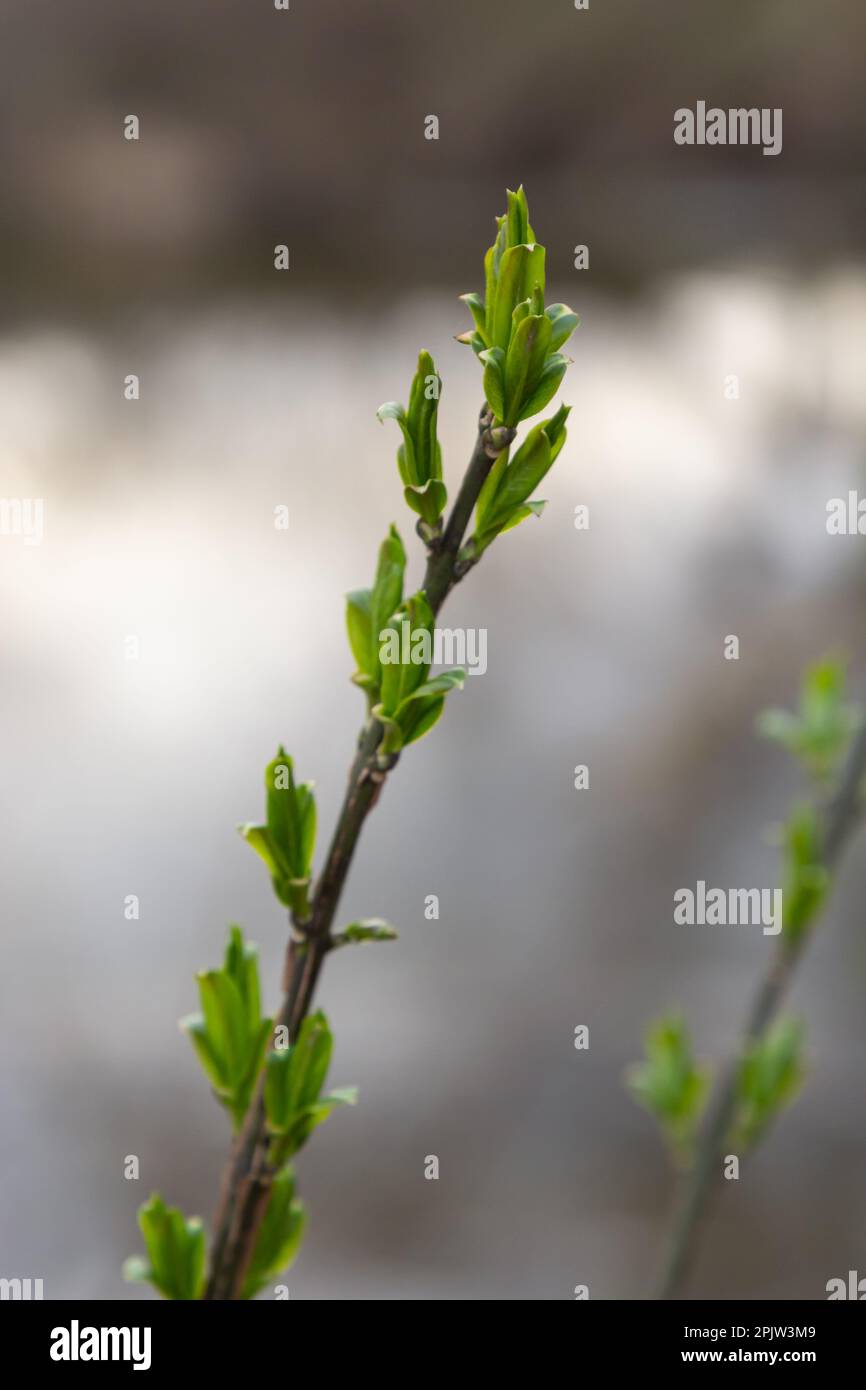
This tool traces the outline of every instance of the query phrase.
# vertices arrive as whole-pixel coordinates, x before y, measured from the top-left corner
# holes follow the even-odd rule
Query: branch
[[[332,946],[331,929],[364,822],[378,799],[389,769],[380,768],[376,754],[384,732],[381,724],[373,718],[363,727],[340,815],[313,898],[309,923],[296,923],[288,948],[284,981],[285,996],[274,1026],[286,1025],[293,1040],[309,1010],[324,959]],[[215,1221],[209,1281],[204,1296],[206,1300],[239,1299],[265,1211],[275,1170],[268,1163],[263,1071],[224,1173]],[[493,416],[486,403],[480,414],[477,438],[473,453],[442,538],[430,551],[423,587],[435,616],[463,573],[457,556],[481,489],[494,460],[510,443],[516,431],[494,426]]]
[[[656,1295],[660,1300],[676,1297],[693,1259],[699,1225],[712,1193],[724,1144],[735,1116],[737,1100],[738,1058],[729,1063],[710,1108],[682,1204],[676,1217]],[[863,814],[862,789],[866,766],[866,729],[865,725],[854,740],[836,794],[825,810],[823,821],[821,862],[828,871],[834,868]],[[780,1009],[811,932],[806,932],[792,942],[786,942],[782,935],[771,963],[755,997],[740,1040],[739,1056],[762,1037]]]

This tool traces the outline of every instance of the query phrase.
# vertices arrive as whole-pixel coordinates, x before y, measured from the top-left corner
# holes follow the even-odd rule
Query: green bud
[[[783,874],[783,930],[782,941],[789,947],[794,946],[813,923],[824,903],[830,886],[830,876],[822,861],[821,831],[818,813],[811,804],[803,804],[793,810],[782,830]]]
[[[419,592],[401,604],[380,633],[380,657],[387,657],[382,663],[382,677],[380,691],[380,706],[383,716],[393,716],[403,700],[426,679],[432,659],[432,639],[434,628],[434,616],[423,592]]]
[[[149,1282],[164,1298],[182,1301],[199,1300],[203,1294],[205,1278],[205,1238],[202,1224],[199,1218],[185,1219],[179,1209],[167,1207],[158,1194],[154,1194],[139,1210],[139,1225],[145,1241],[147,1259],[135,1255],[124,1263],[124,1278],[130,1282]]]
[[[846,701],[846,665],[844,661],[827,658],[806,669],[801,686],[799,708],[796,713],[777,709],[766,710],[758,719],[758,729],[761,734],[779,743],[801,762],[809,774],[821,783],[829,780],[843,761],[855,731],[862,723],[863,713],[860,707]]]
[[[511,427],[516,426],[522,417],[524,402],[530,399],[538,386],[547,361],[552,333],[551,321],[544,314],[538,315],[529,314],[522,319],[512,334],[508,348],[504,370],[504,424]]]
[[[242,929],[234,924],[230,929],[223,968],[200,972],[197,976],[201,1012],[182,1019],[180,1027],[189,1037],[201,1065],[218,1099],[230,1113],[235,1131],[240,1128],[262,1063],[271,1025],[270,1018],[261,1018],[257,947],[244,941]]]
[[[316,831],[316,809],[312,783],[295,784],[292,760],[280,745],[276,758],[266,768],[266,821],[264,825],[244,824],[239,827],[240,833],[254,849],[269,869],[275,894],[281,903],[290,908],[297,920],[306,921],[309,916],[309,896]]]
[[[565,304],[555,304],[546,308],[545,312],[552,325],[552,333],[550,347],[551,352],[558,352],[579,325],[579,316]]]
[[[255,1248],[243,1285],[242,1299],[251,1299],[271,1280],[292,1264],[300,1247],[306,1223],[306,1213],[302,1203],[295,1196],[294,1172],[290,1167],[284,1167],[273,1179],[265,1215],[257,1236]]]
[[[475,530],[469,544],[475,559],[500,534],[532,515],[540,515],[544,502],[529,502],[530,496],[549,470],[561,451],[566,440],[565,424],[571,408],[561,407],[556,415],[534,427],[512,459],[505,451],[495,461],[480,492],[476,509]]]
[[[559,352],[578,324],[578,317],[568,306],[557,304],[544,309],[545,249],[535,241],[523,187],[515,193],[507,191],[507,213],[497,220],[497,237],[485,256],[485,297],[473,293],[462,296],[473,318],[474,329],[458,339],[471,345],[483,364],[485,396],[498,422],[512,427],[544,409],[558,389],[568,362]]]
[[[434,616],[424,593],[419,592],[403,603],[382,631],[382,676],[379,702],[371,712],[386,728],[379,750],[381,757],[386,760],[428,732],[441,716],[445,697],[450,690],[463,687],[467,673],[461,668],[453,668],[428,679],[433,658]]]
[[[408,411],[396,402],[388,402],[377,411],[379,419],[393,418],[399,425],[404,438],[397,455],[400,476],[405,486],[404,495],[408,505],[430,526],[435,526],[444,511],[448,496],[442,480],[442,457],[437,435],[438,404],[441,393],[441,380],[429,352],[422,351],[419,356],[417,370],[411,386]]]
[[[274,1163],[281,1163],[301,1148],[315,1127],[324,1122],[336,1107],[357,1102],[357,1091],[353,1088],[345,1088],[323,1095],[322,1091],[328,1072],[333,1046],[333,1037],[324,1014],[320,1010],[306,1019],[301,1026],[296,1042],[287,1048],[271,1051],[267,1056],[264,1095],[268,1131],[272,1138],[271,1156]]]
[[[398,530],[392,525],[379,551],[375,581],[372,589],[354,591],[347,596],[347,626],[350,643],[358,668],[351,679],[366,691],[371,704],[377,698],[382,675],[380,657],[380,633],[402,601],[406,554]]]
[[[367,918],[351,924],[332,938],[333,947],[374,941],[388,941],[397,939],[398,934],[395,928],[381,918]]]
[[[782,1018],[759,1040],[750,1046],[741,1060],[737,1075],[737,1112],[730,1138],[731,1145],[743,1151],[753,1147],[761,1138],[772,1121],[794,1100],[806,1076],[803,1056],[804,1026],[798,1019]]]
[[[689,1035],[683,1019],[675,1014],[661,1018],[652,1024],[646,1033],[646,1059],[628,1069],[626,1076],[627,1084],[634,1098],[656,1118],[677,1161],[684,1164],[691,1160],[697,1131],[708,1095],[709,1073],[707,1068],[698,1066],[694,1059]]]

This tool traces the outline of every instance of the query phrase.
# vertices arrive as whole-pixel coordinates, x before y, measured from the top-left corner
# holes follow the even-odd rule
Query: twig
[[[676,1297],[688,1272],[694,1255],[699,1225],[713,1191],[722,1151],[736,1111],[739,1061],[735,1059],[729,1064],[717,1089],[704,1126],[696,1158],[683,1199],[675,1220],[656,1294],[660,1300]],[[845,846],[863,814],[862,789],[866,768],[866,729],[865,725],[854,740],[836,794],[825,810],[823,818],[821,862],[828,871],[835,867]],[[805,932],[789,943],[781,935],[772,961],[754,999],[740,1042],[740,1056],[753,1043],[763,1036],[782,1004],[811,932]]]
[[[315,890],[309,923],[297,924],[289,944],[284,981],[285,996],[274,1026],[286,1025],[293,1041],[310,1007],[325,956],[331,948],[331,928],[364,822],[378,799],[388,771],[379,767],[376,753],[384,732],[381,724],[373,718],[363,728],[348,785],[329,851]],[[223,1175],[220,1199],[215,1219],[209,1280],[204,1296],[206,1300],[239,1299],[266,1208],[274,1172],[268,1161],[263,1072]],[[430,550],[423,587],[434,616],[462,575],[456,559],[483,483],[496,457],[513,440],[514,430],[493,429],[493,415],[485,404],[481,412],[475,448],[441,540]]]

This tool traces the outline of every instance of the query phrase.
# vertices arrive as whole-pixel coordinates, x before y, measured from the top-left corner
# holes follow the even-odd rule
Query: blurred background
[[[673,893],[681,885],[774,886],[778,861],[767,831],[800,789],[786,758],[753,737],[757,711],[793,700],[802,664],[838,649],[865,678],[863,542],[826,534],[826,501],[864,486],[866,274],[862,59],[866,13],[856,1],[572,5],[571,0],[295,0],[281,13],[267,0],[85,0],[74,6],[6,0],[0,6],[0,256],[0,496],[44,498],[44,543],[0,539],[3,596],[4,968],[0,977],[0,1275],[44,1278],[46,1298],[147,1298],[121,1282],[122,1258],[142,1247],[134,1212],[150,1191],[209,1219],[229,1134],[175,1020],[196,1007],[194,971],[219,961],[229,920],[260,943],[266,1000],[274,1006],[286,930],[263,870],[234,827],[261,814],[263,768],[281,740],[317,787],[322,841],[333,824],[363,710],[343,630],[343,592],[368,583],[389,521],[414,540],[395,471],[396,429],[374,419],[381,400],[406,397],[419,346],[432,350],[445,383],[439,422],[448,484],[455,489],[471,448],[481,389],[477,360],[452,339],[469,324],[457,294],[481,287],[481,262],[507,187],[526,183],[535,230],[548,249],[550,292],[582,313],[562,398],[572,407],[568,445],[543,488],[548,512],[499,541],[448,604],[446,624],[488,628],[488,671],[452,698],[437,733],[406,754],[367,827],[340,916],[384,915],[401,928],[398,944],[341,953],[328,964],[319,997],[337,1033],[332,1082],[360,1085],[360,1107],[334,1116],[298,1162],[311,1226],[287,1284],[299,1299],[569,1299],[580,1283],[597,1299],[642,1295],[655,1269],[675,1190],[659,1137],[621,1085],[651,1017],[680,1005],[707,1060],[730,1052],[773,940],[752,929],[674,928]],[[808,1022],[810,1081],[740,1179],[719,1194],[687,1292],[698,1298],[824,1298],[827,1279],[866,1268],[866,1203],[863,1196],[866,981],[862,839],[853,845],[792,1001]],[[674,146],[673,110],[697,103],[784,109],[784,152]],[[274,244],[289,245],[291,271],[273,270]],[[590,766],[590,790],[573,790],[575,765]],[[722,659],[727,634],[740,637],[740,661]],[[139,115],[141,140],[122,138],[126,115]],[[127,374],[140,376],[141,400],[123,399]],[[440,1181],[424,1181],[427,1154],[440,1157]],[[440,896],[440,920],[424,920],[426,895]],[[589,1051],[573,1049],[576,1025],[590,1027]],[[140,1157],[140,1181],[123,1179],[128,1154]],[[440,140],[424,140],[426,115],[439,116]],[[124,919],[126,895],[139,895],[140,920]],[[577,505],[589,506],[590,530],[574,530]],[[589,246],[589,270],[573,268],[577,244]],[[289,507],[289,531],[273,528],[277,505]]]

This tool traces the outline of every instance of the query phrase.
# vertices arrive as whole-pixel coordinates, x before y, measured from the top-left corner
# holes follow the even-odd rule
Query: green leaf
[[[289,1098],[293,1110],[299,1110],[314,1103],[318,1098],[328,1073],[333,1046],[333,1037],[323,1011],[317,1011],[305,1019],[299,1031],[298,1038],[291,1050],[291,1062],[289,1086]]]
[[[526,500],[548,471],[563,447],[566,439],[565,423],[571,408],[561,407],[554,416],[534,427],[512,459],[503,454],[495,461],[482,488],[477,504],[474,533],[468,545],[477,559],[497,536],[512,528],[530,516],[540,516],[545,504],[542,500],[530,501]]]
[[[229,933],[224,962],[224,971],[233,981],[241,997],[245,1010],[248,1033],[253,1034],[258,1029],[261,1017],[258,966],[258,952],[254,944],[245,944],[241,927],[233,923],[229,929]]]
[[[548,357],[537,383],[522,404],[519,417],[522,421],[541,411],[550,401],[558,389],[568,365],[567,359],[557,352]]]
[[[454,668],[437,674],[434,678],[422,680],[415,688],[408,691],[399,702],[395,710],[388,711],[382,706],[374,707],[373,713],[386,726],[379,752],[384,756],[389,756],[417,741],[433,728],[443,712],[445,697],[451,690],[462,688],[466,678],[466,672],[461,668]]]
[[[542,425],[532,430],[501,476],[494,499],[488,504],[484,521],[485,529],[499,528],[516,509],[524,503],[552,466],[553,459],[549,439]]]
[[[505,354],[501,348],[494,347],[480,353],[480,359],[484,365],[483,386],[485,397],[497,420],[503,420],[505,415],[504,374]]]
[[[811,926],[824,905],[832,879],[822,860],[822,844],[819,817],[814,807],[808,803],[794,808],[782,830],[783,868],[783,888],[782,892],[783,912],[782,941],[792,948]]]
[[[418,741],[434,727],[444,711],[445,696],[438,696],[415,701],[405,707],[400,720],[400,748],[406,747]]]
[[[491,340],[494,346],[507,351],[511,337],[513,311],[521,301],[531,298],[535,289],[540,286],[543,294],[545,274],[545,248],[536,244],[511,246],[502,254],[496,288]]]
[[[343,1088],[323,1097],[317,1102],[305,1107],[298,1112],[288,1134],[285,1144],[290,1154],[298,1152],[308,1140],[313,1131],[328,1118],[335,1109],[345,1105],[355,1105],[357,1101],[357,1088]]]
[[[393,616],[391,621],[383,631],[392,633],[399,660],[382,661],[382,676],[380,690],[380,706],[373,707],[388,717],[392,716],[411,692],[424,682],[429,671],[434,623],[433,613],[422,590],[405,601]],[[388,655],[384,642],[379,656]]]
[[[512,427],[518,424],[525,399],[530,398],[541,377],[549,351],[552,329],[550,321],[544,314],[539,316],[529,315],[521,320],[513,333],[506,357],[504,384],[505,424]]]
[[[732,1144],[743,1151],[753,1147],[763,1135],[770,1124],[793,1100],[801,1088],[805,1075],[803,1055],[804,1028],[801,1021],[782,1017],[764,1036],[749,1047],[742,1059],[737,1074],[737,1113],[730,1137]]]
[[[429,697],[408,703],[401,713],[399,721],[388,717],[382,712],[373,711],[386,728],[379,751],[384,758],[400,752],[404,748],[417,741],[432,729],[444,711],[445,697],[441,695]]]
[[[412,434],[408,414],[398,402],[386,402],[375,412],[382,423],[387,419],[394,419],[401,428],[403,440],[398,450],[398,466],[402,480],[407,484],[417,482],[417,472]]]
[[[269,1128],[273,1134],[285,1134],[291,1122],[292,1114],[289,1092],[289,1086],[291,1063],[291,1048],[272,1049],[267,1055],[265,1063],[265,1075],[264,1096],[266,1116]]]
[[[180,1026],[190,1039],[203,1070],[215,1089],[223,1091],[227,1083],[223,1062],[212,1046],[203,1015],[198,1014],[185,1016],[180,1021]]]
[[[556,460],[564,447],[567,437],[566,423],[572,407],[561,406],[555,415],[543,422],[541,427],[547,435],[550,442],[552,462]]]
[[[407,696],[398,708],[397,712],[398,718],[402,711],[412,701],[438,694],[446,694],[454,689],[463,689],[467,675],[464,668],[451,668],[439,673],[434,677],[426,681]]]
[[[289,874],[288,866],[280,860],[276,847],[272,844],[267,827],[246,823],[238,827],[239,832],[245,840],[255,851],[266,865],[273,877],[285,877]]]
[[[295,1196],[294,1172],[287,1166],[277,1174],[271,1185],[271,1193],[242,1290],[242,1299],[250,1299],[295,1260],[302,1241],[306,1222],[306,1215],[303,1205]]]
[[[257,950],[254,945],[245,943],[240,927],[234,925],[230,929],[223,969],[203,971],[196,976],[202,1011],[181,1020],[181,1027],[188,1035],[201,1065],[219,1100],[230,1112],[235,1130],[239,1128],[248,1107],[254,1085],[263,1060],[272,1020],[260,1017],[260,1005]]]
[[[657,1119],[677,1161],[686,1163],[691,1159],[698,1127],[708,1096],[709,1071],[695,1062],[688,1032],[684,1022],[678,1015],[668,1015],[654,1022],[646,1033],[646,1060],[629,1068],[626,1074],[627,1085],[635,1099]]]
[[[844,759],[855,731],[862,724],[863,710],[846,699],[846,663],[840,659],[827,658],[807,668],[802,679],[798,713],[774,709],[766,711],[758,719],[758,732],[779,743],[801,762],[808,773],[821,783],[829,781]]]
[[[381,668],[379,656],[380,633],[401,601],[406,558],[402,540],[393,524],[379,550],[373,590],[356,590],[347,595],[347,627],[351,649],[358,668],[351,679],[365,690],[371,703],[376,698],[381,677]]]
[[[251,1033],[248,1040],[247,1063],[232,1102],[232,1110],[235,1117],[236,1129],[239,1129],[247,1112],[255,1085],[265,1060],[268,1045],[273,1029],[273,1018],[266,1017],[261,1020],[257,1032]]]
[[[285,1135],[290,1131],[299,1114],[318,1101],[329,1067],[333,1043],[333,1038],[324,1014],[320,1010],[307,1018],[301,1026],[296,1042],[288,1048],[269,1052],[266,1063],[265,1088],[265,1104],[269,1127],[274,1134]]]
[[[269,1132],[272,1137],[271,1160],[280,1163],[299,1150],[316,1126],[324,1121],[337,1105],[354,1103],[356,1092],[352,1089],[343,1089],[326,1096],[321,1095],[329,1067],[333,1044],[333,1038],[324,1013],[317,1012],[305,1020],[300,1029],[296,1042],[286,1049],[272,1051],[267,1055],[264,1091],[265,1110]]]
[[[503,534],[530,517],[540,518],[547,505],[546,499],[534,499],[519,507],[509,515],[500,528],[498,534]]]
[[[409,507],[431,526],[435,526],[447,506],[447,492],[444,483],[432,478],[421,488],[405,487],[404,497]]]
[[[445,492],[441,485],[442,457],[437,435],[438,406],[441,393],[441,382],[432,357],[426,350],[419,354],[416,372],[411,385],[408,410],[404,411],[396,402],[388,402],[378,411],[379,419],[394,418],[400,426],[404,440],[398,451],[398,464],[406,501],[429,525],[435,526],[445,506]],[[390,616],[402,596],[402,575],[401,571],[401,590],[387,612],[377,609],[372,623],[372,638],[381,630],[381,623]],[[361,665],[361,670],[376,679],[379,671]],[[378,617],[380,626],[375,626]]]
[[[316,831],[316,808],[311,783],[297,784],[294,779],[292,760],[280,745],[277,756],[266,768],[266,826],[246,824],[239,827],[240,833],[254,849],[269,869],[275,894],[280,902],[289,907],[298,920],[305,921],[309,913],[308,890],[311,877]]]
[[[529,232],[529,218],[527,202],[524,190],[522,186],[515,193],[507,189],[507,235],[509,245],[514,246],[525,243],[531,239]]]
[[[358,1101],[358,1088],[354,1086],[336,1088],[323,1097],[319,1103],[322,1108],[327,1107],[329,1111],[342,1106],[355,1106]]]
[[[504,449],[494,461],[488,473],[480,492],[476,506],[475,525],[476,532],[481,531],[485,526],[503,475],[508,467],[510,455],[510,449]]]
[[[568,340],[579,324],[579,316],[565,304],[555,304],[547,307],[545,311],[552,324],[552,334],[550,344],[550,351],[555,354]]]
[[[397,529],[392,525],[386,538],[380,548],[371,603],[371,665],[377,689],[382,675],[379,654],[380,635],[401,602],[406,561],[406,553]]]
[[[135,1282],[148,1281],[167,1299],[189,1301],[200,1299],[204,1289],[205,1261],[205,1242],[202,1224],[198,1217],[185,1220],[179,1209],[167,1207],[158,1194],[154,1194],[139,1210],[139,1223],[145,1242],[148,1258],[134,1257],[125,1262],[124,1277]]]
[[[299,785],[296,790],[296,796],[300,820],[300,863],[306,868],[303,877],[306,881],[311,878],[315,848],[317,820],[316,804],[312,791],[312,783]]]
[[[295,880],[292,876],[290,867],[286,862],[284,854],[278,852],[273,842],[267,827],[248,824],[238,826],[239,832],[245,840],[256,852],[268,868],[271,874],[273,890],[279,902],[286,907],[293,909],[305,887],[305,880]]]
[[[455,340],[471,346],[476,355],[480,357],[481,353],[486,349],[488,345],[485,337],[476,331],[458,335]]]
[[[531,309],[531,303],[530,299],[525,299],[515,306],[512,316],[511,332],[510,339],[509,348],[506,354],[506,362],[513,342],[516,331],[520,324],[530,315]]]
[[[493,244],[485,255],[484,261],[485,283],[485,304],[486,316],[485,335],[487,343],[492,346],[494,342],[493,333],[493,324],[496,300],[496,290],[501,260],[507,242],[506,215],[496,218],[497,233]]]
[[[286,864],[292,878],[300,880],[309,877],[311,840],[315,835],[315,807],[311,784],[295,784],[292,760],[281,745],[277,755],[267,767],[265,780],[266,786],[267,825],[272,846],[276,848],[280,860]]]
[[[246,1069],[248,1031],[243,1000],[233,980],[222,971],[211,970],[199,973],[198,980],[203,1013],[208,1024],[208,1032],[215,1044],[221,1043],[227,1089],[232,1090],[238,1086]]]
[[[438,375],[432,356],[423,350],[419,355],[417,370],[411,389],[409,411],[409,427],[413,442],[416,467],[416,477],[405,480],[421,487],[430,480],[441,477],[441,452],[437,440],[438,405],[441,393],[441,379]]]
[[[229,1076],[227,1056],[229,1045],[226,1035],[226,1024],[217,991],[210,985],[208,977],[219,975],[218,971],[198,972],[196,978],[198,987],[204,1027],[211,1053],[217,1060],[225,1085],[229,1085]]]
[[[395,928],[383,919],[374,917],[360,920],[352,923],[334,937],[334,946],[340,946],[348,944],[356,944],[371,941],[388,941],[397,939],[398,934]]]
[[[466,304],[472,315],[475,326],[475,334],[468,334],[470,343],[476,335],[480,340],[482,348],[489,346],[486,335],[486,309],[481,296],[476,293],[471,293],[460,296],[461,300]]]
[[[350,646],[359,671],[363,675],[376,679],[376,669],[372,646],[372,591],[368,589],[350,591],[347,596],[346,620]]]

